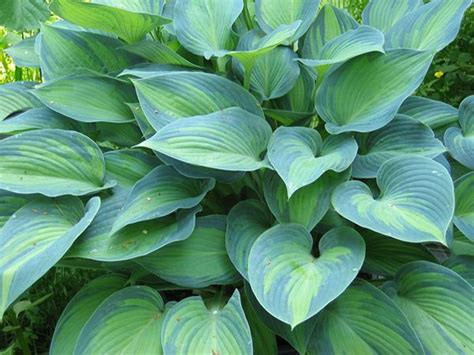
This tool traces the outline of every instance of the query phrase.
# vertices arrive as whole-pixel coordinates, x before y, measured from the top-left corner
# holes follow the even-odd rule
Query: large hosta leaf
[[[227,0],[225,6],[218,0],[176,0],[174,7],[174,29],[180,43],[192,53],[206,57],[208,59],[221,51],[230,50],[234,48],[234,41],[232,29],[233,24],[243,9],[243,0]]]
[[[365,229],[362,233],[366,246],[366,256],[363,267],[363,271],[378,275],[384,276],[393,277],[402,266],[412,261],[423,260],[435,262],[436,260],[426,247],[420,244],[408,243],[381,235]]]
[[[413,155],[424,156],[428,158],[434,158],[442,153],[446,150],[440,141],[434,137],[433,131],[428,127],[414,119],[403,115],[397,115],[394,120],[384,127],[376,131],[365,134],[361,134],[358,138],[358,142],[360,150],[353,164],[353,176],[359,178],[371,178],[376,177],[378,170],[383,163],[393,157],[404,155]]]
[[[159,129],[178,118],[209,114],[232,107],[239,107],[253,114],[263,116],[262,111],[254,97],[237,84],[227,79],[213,74],[194,72],[177,72],[173,73],[166,73],[147,79],[134,81],[140,103],[147,118],[155,129]]]
[[[40,60],[38,55],[35,50],[35,45],[37,36],[33,36],[27,38],[16,44],[4,50],[13,60],[16,66],[23,67],[40,67]]]
[[[55,355],[72,354],[78,338],[83,327],[99,305],[107,298],[124,286],[127,281],[125,277],[117,274],[107,274],[94,279],[85,286],[73,297],[64,310],[60,317],[56,326],[50,348],[50,354]]]
[[[280,176],[284,181],[286,185],[289,198],[299,189],[310,184],[318,179],[324,173],[329,170],[337,172],[341,172],[347,169],[355,158],[357,151],[357,144],[353,138],[346,135],[330,136],[323,142],[321,137],[317,131],[313,129],[304,127],[280,127],[275,132],[270,141],[268,149],[268,157],[270,162]]]
[[[463,100],[459,109],[459,122],[461,129],[454,127],[448,129],[444,136],[444,141],[447,148],[452,157],[465,166],[472,170],[474,169],[474,95],[472,95]]]
[[[140,146],[146,147],[183,162],[204,167],[232,171],[250,171],[257,170],[268,165],[261,157],[266,148],[271,135],[271,129],[268,123],[259,117],[239,108],[230,108],[209,115],[183,118],[169,124],[160,130],[150,139],[140,144]]]
[[[185,287],[196,288],[200,288],[215,284],[230,284],[238,280],[239,276],[228,257],[225,246],[225,217],[217,215],[202,217],[197,219],[196,227],[190,237],[183,241],[171,244],[153,253],[135,260],[151,272],[168,281]]]
[[[206,306],[201,297],[189,297],[174,305],[164,317],[162,334],[164,354],[236,354],[249,355],[253,354],[252,340],[249,326],[242,307],[239,293],[236,289],[226,305],[218,302],[211,302]]]
[[[18,210],[7,222],[0,231],[0,253],[2,257],[0,263],[0,278],[2,286],[0,290],[0,318],[8,306],[51,268],[66,252],[75,240],[87,227],[92,221],[100,206],[100,199],[96,197],[92,198],[85,207],[77,197],[62,197],[55,200],[44,198],[40,198],[28,203]]]
[[[307,59],[302,59],[301,62],[309,66],[320,66],[343,62],[349,59],[365,53],[374,52],[380,52],[384,53],[383,45],[384,43],[384,36],[380,31],[368,26],[361,26],[357,28],[346,32],[326,43],[323,47],[319,49],[317,55]]]
[[[11,30],[19,31],[20,32],[38,29],[41,21],[45,21],[49,18],[50,14],[48,10],[47,5],[43,0],[3,0],[0,6],[0,26],[3,26]]]
[[[405,16],[423,5],[423,0],[401,0],[397,1],[387,0],[371,0],[364,9],[362,15],[363,23],[371,26],[385,32],[389,31],[397,22]]]
[[[332,135],[347,131],[368,132],[373,131],[386,125],[392,120],[401,104],[421,83],[427,71],[432,59],[432,53],[401,49],[387,51],[387,54],[375,53],[369,53],[349,60],[328,73],[324,79],[319,89],[316,100],[316,108],[321,117],[326,123],[326,128]]]
[[[26,194],[37,193],[53,197],[67,194],[72,195],[82,195],[98,191],[111,186],[111,181],[104,184],[105,170],[105,165],[102,153],[97,145],[87,137],[77,132],[52,129],[43,129],[45,130],[30,131],[19,134],[0,141],[0,189]]]
[[[329,5],[325,5],[318,14],[315,20],[304,37],[304,44],[302,50],[302,56],[305,58],[317,58],[322,49],[327,43],[346,32],[357,28],[358,24],[349,14],[346,10]]]
[[[457,228],[468,238],[472,241],[474,241],[474,172],[467,174],[455,181],[455,196],[456,206],[453,221]]]
[[[144,286],[132,286],[116,292],[102,302],[89,319],[81,331],[74,350],[74,354],[103,354],[107,353],[124,354],[162,354],[161,333],[165,311],[164,303],[159,293],[151,288]]]
[[[14,82],[16,83],[5,84],[0,86],[0,121],[4,120],[7,117],[13,113],[24,110],[36,107],[40,107],[43,105],[28,91],[33,88],[35,83],[29,82]]]
[[[255,200],[242,201],[233,207],[229,213],[227,218],[226,241],[226,248],[230,259],[236,268],[244,278],[248,280],[248,264],[249,254],[252,246],[255,241],[261,234],[272,226],[274,220],[266,205],[259,201]]]
[[[401,114],[409,116],[423,123],[433,129],[434,129],[448,125],[458,121],[458,110],[450,105],[440,101],[437,101],[422,97],[410,96],[403,103],[398,112]]]
[[[328,172],[324,174],[316,181],[300,189],[289,198],[285,184],[275,172],[267,171],[264,176],[265,183],[264,188],[265,199],[269,207],[273,214],[280,223],[297,223],[306,227],[308,231],[311,231],[327,212],[330,206],[331,196],[333,190],[336,186],[349,178],[349,173],[343,173],[337,174],[332,172]]]
[[[153,170],[137,183],[131,190],[124,205],[113,226],[112,234],[129,225],[140,222],[166,216],[180,209],[188,209],[197,206],[208,192],[214,187],[215,181],[208,179],[191,179],[183,176],[178,173],[171,167],[165,165],[161,165]]]
[[[10,218],[14,213],[22,207],[29,201],[28,196],[23,195],[19,195],[5,191],[0,190],[0,231],[3,226]]]
[[[120,123],[133,121],[134,117],[128,106],[124,103],[137,101],[133,87],[114,79],[106,77],[87,75],[63,77],[38,88],[33,92],[38,99],[51,109],[61,114],[82,122],[103,122]]]
[[[118,51],[117,48],[122,47],[124,43],[114,38],[93,33],[55,27],[48,25],[43,25],[41,32],[41,37],[40,56],[42,73],[46,80],[50,80],[64,76],[83,73],[89,73],[93,71],[101,73],[109,73],[119,71],[136,63],[137,59],[132,55],[124,51]]]
[[[380,190],[380,194],[376,199],[368,186],[359,181],[349,181],[337,187],[332,198],[332,203],[337,212],[344,217],[361,226],[396,239],[409,242],[439,242],[447,246],[446,233],[454,212],[454,190],[451,178],[446,170],[442,165],[427,158],[410,156],[401,156],[390,159],[382,165],[377,174],[377,184]]]
[[[356,276],[363,262],[365,251],[364,241],[360,235],[352,229],[345,227],[334,229],[324,235],[319,244],[319,257],[315,258],[311,253],[313,241],[308,231],[302,226],[295,224],[282,224],[269,229],[258,238],[251,249],[249,261],[249,272],[250,285],[258,300],[267,311],[277,318],[294,327],[316,314],[345,290]]]
[[[443,265],[449,268],[457,273],[474,287],[474,256],[464,255],[453,255],[444,262]]]
[[[400,19],[386,34],[386,48],[406,48],[419,50],[438,51],[442,49],[455,39],[460,27],[464,12],[471,4],[472,0],[432,0],[432,1],[419,7]],[[393,16],[391,12],[389,16]]]
[[[320,0],[255,0],[255,11],[257,21],[260,27],[264,32],[269,33],[273,30],[281,25],[288,25],[300,20],[301,24],[299,28],[292,38],[291,42],[295,41],[305,33],[315,18],[320,4]]]
[[[160,2],[142,1],[131,1],[136,4],[136,11],[132,11],[126,6],[129,1],[123,1],[105,2],[105,4],[97,3],[85,2],[81,0],[54,0],[50,8],[57,15],[70,22],[87,28],[91,28],[115,34],[129,43],[136,42],[144,38],[145,35],[150,32],[158,26],[171,22],[169,19],[159,16],[159,6],[155,9],[150,5],[154,3],[158,4]]]
[[[375,287],[364,281],[358,281],[346,290],[343,294],[316,316],[313,337],[310,344],[309,353],[314,354],[347,354],[351,353],[358,354],[423,354],[423,349],[417,336],[406,317],[393,302],[385,294]]]
[[[383,289],[395,302],[406,315],[418,336],[426,353],[467,354],[474,352],[474,345],[472,341],[472,325],[474,321],[474,300],[472,296],[474,291],[473,287],[456,273],[442,266],[433,263],[418,261],[406,265],[398,273],[393,281],[384,284]]]

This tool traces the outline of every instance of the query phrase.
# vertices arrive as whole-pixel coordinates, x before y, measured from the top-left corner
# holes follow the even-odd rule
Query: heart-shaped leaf
[[[104,300],[123,287],[127,281],[125,277],[117,274],[106,274],[91,281],[85,286],[73,297],[64,310],[61,315],[56,326],[50,348],[50,355],[72,354],[81,330],[96,309]]]
[[[166,216],[180,209],[188,209],[197,206],[208,192],[214,188],[215,181],[210,179],[192,179],[184,177],[178,173],[171,167],[164,165],[157,167],[136,183],[129,193],[126,201],[112,228],[112,234],[127,226],[135,223],[154,219]]]
[[[207,308],[201,297],[188,297],[176,304],[169,310],[164,319],[162,334],[164,354],[253,354],[252,340],[249,326],[242,307],[239,293],[236,289],[226,305],[211,301]]]
[[[25,205],[12,215],[0,231],[0,253],[2,257],[0,263],[0,278],[2,285],[0,296],[0,319],[8,306],[51,268],[66,252],[75,240],[87,227],[92,221],[100,206],[100,199],[96,197],[92,198],[85,207],[77,197],[70,196],[56,199],[39,198]]]
[[[38,193],[52,197],[68,194],[73,195],[82,195],[94,192],[110,187],[112,183],[104,184],[105,166],[103,155],[97,144],[87,137],[77,132],[52,129],[28,131],[0,141],[0,189],[25,194]]]
[[[230,259],[235,267],[244,278],[248,280],[248,261],[251,248],[253,244],[261,234],[272,226],[274,220],[267,208],[262,202],[255,200],[247,200],[239,203],[232,208],[227,217],[226,242],[226,248]]]
[[[391,29],[386,34],[386,48],[399,48],[414,49],[424,51],[438,51],[442,49],[455,39],[460,27],[464,12],[468,9],[471,4],[472,0],[453,0],[449,1],[439,0],[434,0],[425,4],[410,12],[395,23]],[[393,16],[391,11],[389,16]]]
[[[382,31],[383,32],[387,32],[401,19],[418,8],[423,5],[423,0],[403,0],[399,1],[383,0],[371,0],[364,9],[362,13],[362,22],[367,25],[369,25]]]
[[[337,212],[344,217],[361,226],[402,241],[413,242],[437,242],[447,245],[446,235],[454,210],[454,188],[451,178],[446,170],[442,165],[427,158],[411,156],[401,156],[390,159],[382,165],[377,175],[377,184],[380,190],[380,195],[375,199],[369,187],[360,181],[349,181],[337,187],[332,198],[332,203]]]
[[[297,1],[279,0],[255,0],[255,9],[256,19],[260,27],[264,32],[269,33],[273,30],[281,25],[288,25],[300,20],[301,24],[299,28],[289,42],[293,42],[299,39],[308,29],[315,18],[319,8],[320,0],[301,0]]]
[[[385,40],[383,35],[380,31],[368,26],[361,26],[355,29],[347,31],[327,42],[323,47],[319,49],[317,55],[311,58],[306,58],[299,60],[304,64],[308,66],[322,66],[342,62],[365,53],[374,52],[379,52],[384,53],[383,45]]]
[[[442,143],[434,137],[433,131],[428,127],[416,120],[407,116],[401,115],[397,115],[393,121],[383,128],[373,132],[359,135],[358,142],[360,149],[352,167],[353,169],[353,176],[357,178],[373,178],[377,176],[377,172],[382,164],[391,158],[403,155],[411,155],[424,156],[428,158],[434,158],[446,151]]]
[[[232,26],[243,9],[243,0],[227,0],[225,6],[218,0],[176,0],[174,7],[174,29],[180,43],[192,53],[203,56],[207,59],[223,51],[234,49],[234,42]]]
[[[33,94],[49,108],[63,115],[82,122],[102,122],[121,123],[133,121],[133,115],[129,108],[125,103],[136,101],[135,93],[132,87],[122,82],[106,77],[87,75],[82,75],[62,78],[48,83],[34,90]]]
[[[472,95],[463,100],[459,109],[459,122],[461,129],[454,127],[450,128],[445,132],[444,141],[447,148],[452,157],[462,164],[470,169],[474,169],[474,95]]]
[[[373,131],[386,125],[392,120],[401,104],[421,83],[427,71],[432,59],[432,53],[404,49],[387,51],[387,54],[375,53],[368,53],[349,60],[327,73],[322,82],[316,97],[316,108],[320,116],[326,123],[326,130],[333,135],[348,131],[367,132]]]
[[[261,118],[239,108],[230,108],[209,115],[183,118],[169,124],[160,130],[150,139],[140,144],[140,146],[146,147],[183,162],[209,168],[232,171],[252,171],[268,166],[267,162],[260,157],[266,149],[271,135],[271,128],[267,122]]]
[[[249,278],[252,289],[260,303],[268,312],[293,328],[316,314],[345,290],[356,276],[364,260],[365,250],[364,242],[361,236],[354,230],[346,227],[341,227],[330,231],[324,235],[319,244],[319,257],[315,257],[311,254],[313,241],[308,231],[302,226],[295,224],[282,224],[269,229],[260,236],[251,248],[249,260]]]
[[[263,117],[262,111],[254,97],[237,84],[227,79],[213,74],[194,72],[174,72],[162,74],[151,78],[134,81],[141,107],[152,126],[157,130],[178,118],[209,114],[232,107],[239,107],[249,112]]]
[[[329,170],[337,172],[341,172],[347,169],[355,158],[357,151],[357,144],[353,138],[347,135],[330,136],[323,143],[321,137],[317,131],[313,129],[304,127],[280,127],[274,133],[270,141],[268,149],[268,157],[270,162],[287,186],[288,194],[288,199],[299,189],[310,184],[318,179],[324,173]]]
[[[31,82],[17,82],[13,83],[0,85],[0,121],[1,121],[16,112],[36,107],[41,107],[42,103],[34,97],[29,90],[34,87],[35,83]]]
[[[171,20],[160,16],[161,10],[159,6],[160,2],[156,1],[133,1],[140,6],[133,6],[130,8],[126,6],[130,1],[121,1],[107,2],[104,4],[73,0],[54,0],[50,7],[53,12],[65,20],[83,27],[95,29],[115,34],[127,42],[131,43],[136,42],[144,38],[146,34],[150,32],[158,26],[171,22]]]
[[[456,180],[454,184],[455,186],[455,196],[456,206],[454,214],[453,221],[457,228],[469,239],[474,242],[474,171]]]
[[[281,223],[297,223],[302,225],[310,232],[323,217],[330,207],[331,195],[336,186],[349,178],[350,174],[346,173],[337,174],[332,172],[327,172],[314,182],[300,189],[289,199],[285,184],[275,172],[267,171],[264,176],[265,183],[264,188],[265,199],[270,209],[277,220]]]
[[[474,351],[474,345],[472,341],[472,325],[474,321],[472,310],[474,308],[473,287],[456,273],[449,269],[439,265],[423,261],[417,261],[406,265],[399,271],[394,280],[384,284],[383,289],[395,302],[406,315],[418,336],[426,353],[443,353],[447,354],[458,353],[470,353]]]
[[[212,216],[201,217],[197,219],[196,226],[191,236],[184,241],[173,243],[149,255],[136,259],[137,262],[151,272],[163,279],[181,286],[192,288],[202,288],[214,284],[231,284],[239,280],[239,275],[228,258],[225,246],[225,217],[218,215],[210,215]]]
[[[162,354],[161,332],[165,313],[164,303],[159,293],[150,287],[142,286],[132,286],[113,293],[100,304],[81,330],[73,354],[96,354],[113,353],[136,354]]]

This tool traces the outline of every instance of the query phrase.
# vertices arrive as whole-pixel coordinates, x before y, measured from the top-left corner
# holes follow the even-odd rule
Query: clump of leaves
[[[2,314],[49,270],[57,265],[98,269],[106,272],[83,287],[65,308],[57,324],[50,348],[51,354],[129,353],[150,354],[269,354],[277,352],[277,339],[283,339],[301,354],[380,353],[473,353],[474,176],[474,95],[464,99],[459,108],[412,95],[423,80],[435,54],[454,40],[470,0],[436,0],[370,1],[357,22],[345,10],[313,0],[292,1],[274,0],[178,0],[174,1],[54,0],[49,9],[63,20],[42,26],[38,36],[9,50],[14,60],[40,67],[44,83],[22,82],[0,86],[0,253],[0,310]],[[8,1],[11,17],[40,1]]]

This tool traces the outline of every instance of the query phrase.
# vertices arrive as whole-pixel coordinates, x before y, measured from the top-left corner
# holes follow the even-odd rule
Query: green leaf
[[[88,202],[85,208],[79,198],[70,196],[56,199],[39,198],[25,205],[14,214],[10,218],[0,231],[0,253],[2,257],[0,264],[0,278],[2,282],[0,297],[0,320],[7,307],[14,301],[53,266],[66,252],[75,240],[87,227],[92,221],[100,206],[100,199],[96,196]]]
[[[264,32],[269,33],[273,30],[281,25],[288,25],[300,20],[301,24],[299,28],[289,42],[293,42],[299,39],[308,29],[315,18],[319,8],[320,0],[255,0],[255,9],[256,19],[259,26]]]
[[[383,32],[388,32],[400,19],[414,11],[423,5],[423,0],[402,0],[398,1],[384,0],[371,0],[362,12],[362,20],[363,24],[369,25],[382,31]]]
[[[210,179],[191,179],[183,176],[178,173],[171,167],[164,165],[157,167],[136,183],[131,190],[121,211],[113,225],[111,233],[113,234],[125,227],[134,223],[146,221],[166,216],[180,209],[187,209],[192,208],[198,205],[209,191],[213,189],[215,185],[215,181]]]
[[[146,40],[133,44],[128,45],[121,48],[120,49],[134,54],[144,58],[149,61],[153,63],[163,64],[174,65],[182,66],[192,68],[200,68],[199,66],[192,63],[187,60],[177,53],[172,49],[166,45],[162,43],[155,41]]]
[[[42,103],[54,111],[81,122],[103,122],[120,123],[131,122],[134,118],[132,113],[129,108],[125,103],[136,101],[135,93],[132,87],[120,81],[103,76],[81,75],[66,77],[57,80],[48,82],[44,85],[39,87],[32,92]]]
[[[52,129],[41,130],[25,132],[0,141],[0,185],[0,189],[24,194],[39,193],[47,196],[54,197],[67,194],[72,195],[83,195],[111,187],[113,182],[104,182],[105,170],[104,159],[102,153],[97,145],[87,137],[77,132]]]
[[[146,34],[159,26],[172,21],[161,16],[150,6],[146,6],[146,1],[140,2],[134,1],[139,7],[133,11],[125,6],[128,1],[121,0],[113,2],[109,1],[105,4],[86,2],[74,0],[54,0],[51,5],[50,8],[55,14],[70,22],[83,27],[95,29],[115,34],[129,43],[137,42],[144,38]],[[154,2],[148,2],[149,5]]]
[[[458,121],[458,110],[451,106],[443,102],[433,100],[426,98],[414,96],[409,96],[403,103],[398,112],[398,113],[409,116],[423,123],[433,129],[439,128],[456,122]]]
[[[4,50],[13,60],[17,67],[40,67],[40,61],[39,56],[35,50],[35,43],[38,36],[34,36],[25,39],[18,43]]]
[[[201,217],[197,219],[196,227],[190,237],[184,241],[173,243],[149,255],[136,259],[137,262],[151,272],[163,279],[181,286],[192,288],[202,288],[214,284],[231,284],[239,280],[239,275],[228,258],[225,246],[225,216],[213,215],[211,216]]]
[[[263,113],[256,99],[239,85],[218,75],[198,72],[176,72],[174,73],[164,73],[154,77],[133,81],[136,88],[141,107],[150,123],[157,130],[179,118],[208,114],[234,107],[239,107],[253,114],[263,117]]]
[[[174,29],[179,42],[189,51],[197,55],[203,56],[208,59],[222,51],[231,50],[234,48],[234,36],[232,30],[232,26],[243,9],[243,4],[242,0],[227,0],[225,6],[218,0],[176,0],[174,7]]]
[[[78,339],[73,354],[100,354],[111,353],[134,354],[162,354],[161,333],[165,311],[164,303],[159,293],[150,287],[144,286],[132,286],[116,292],[102,302],[83,327]]]
[[[451,270],[439,265],[423,261],[417,261],[406,265],[399,271],[394,280],[384,284],[383,289],[395,302],[406,315],[418,336],[426,353],[438,353],[451,354],[456,353],[465,354],[472,353],[474,349],[472,341],[472,332],[474,301],[472,297],[473,289],[467,281]]]
[[[268,148],[268,157],[270,162],[285,183],[288,191],[288,199],[299,189],[310,184],[318,179],[327,171],[331,170],[337,172],[341,172],[347,169],[355,158],[357,151],[357,144],[353,137],[346,135],[330,136],[323,142],[321,137],[317,131],[313,129],[304,127],[280,127],[274,133],[270,141]]]
[[[407,116],[401,115],[397,115],[394,120],[384,127],[376,131],[365,134],[361,134],[358,138],[359,147],[359,153],[354,161],[353,168],[353,176],[357,178],[373,178],[377,176],[377,172],[383,163],[391,158],[403,155],[410,155],[423,156],[429,158],[433,158],[445,152],[446,150],[442,143],[436,139],[432,130],[428,127],[416,120]]]
[[[474,169],[474,113],[473,115],[474,107],[474,95],[472,95],[463,100],[459,109],[459,122],[461,129],[454,127],[450,128],[445,132],[444,139],[445,144],[451,156],[463,165],[472,170]]]
[[[346,10],[329,5],[326,5],[322,7],[315,20],[304,37],[304,44],[302,50],[302,58],[317,58],[322,49],[326,44],[342,34],[348,31],[356,29],[359,25]]]
[[[368,26],[361,26],[355,29],[347,31],[327,42],[323,47],[319,49],[315,56],[308,58],[300,59],[301,62],[306,65],[315,67],[343,62],[360,55],[371,52],[379,52],[384,53],[383,45],[385,40],[383,35],[380,31]]]
[[[393,277],[402,266],[413,261],[424,260],[432,262],[436,262],[434,256],[429,252],[427,248],[420,244],[409,243],[405,242],[378,234],[371,231],[366,230],[362,233],[366,246],[366,257],[362,268],[365,272],[377,275],[389,277]]]
[[[467,238],[459,231],[455,230],[454,234],[453,235],[453,242],[451,248],[452,253],[455,255],[463,255],[474,256],[474,242],[471,241]]]
[[[393,26],[386,34],[386,48],[401,48],[437,52],[444,48],[456,38],[464,13],[471,4],[472,0],[434,0],[421,6],[407,14],[398,21]],[[392,11],[389,15],[392,16]]]
[[[446,233],[454,212],[454,190],[451,178],[446,170],[442,165],[427,158],[411,156],[399,156],[389,160],[382,165],[377,174],[377,184],[380,190],[380,194],[376,199],[368,186],[359,181],[350,181],[338,186],[332,195],[332,203],[337,212],[345,218],[363,227],[399,240],[415,243],[426,242],[438,242],[447,246]]]
[[[248,280],[248,261],[251,248],[255,241],[261,234],[272,226],[274,219],[264,203],[256,200],[246,200],[238,203],[231,209],[227,217],[226,242],[226,248],[229,257],[235,267],[246,280]]]
[[[15,212],[25,205],[29,201],[28,196],[21,195],[17,195],[9,192],[0,190],[0,230]]]
[[[13,116],[3,121],[0,121],[0,134],[5,134],[12,135],[26,131],[51,128],[66,130],[76,130],[79,128],[74,121],[53,111],[46,107],[42,107],[40,108],[33,108],[19,114]]]
[[[50,348],[50,354],[55,355],[72,354],[80,333],[83,327],[99,305],[107,298],[124,286],[127,280],[123,276],[116,274],[106,274],[91,281],[85,286],[73,297],[64,310],[61,315],[56,326]]]
[[[455,188],[455,197],[456,205],[453,220],[456,227],[469,239],[474,242],[474,172],[467,174],[456,180],[454,184]]]
[[[286,187],[284,183],[277,174],[271,171],[267,171],[264,176],[265,183],[264,188],[265,199],[269,207],[273,214],[280,223],[297,223],[302,225],[309,231],[313,230],[330,208],[331,195],[334,188],[340,183],[348,179],[350,174],[344,172],[339,174],[332,172],[328,172],[324,174],[316,181],[300,189],[288,199],[288,195]]]
[[[160,153],[183,162],[204,167],[232,171],[253,171],[268,166],[267,162],[261,159],[261,155],[265,151],[271,135],[271,128],[267,122],[261,118],[239,108],[230,108],[209,115],[184,118],[172,122],[160,130],[151,138],[140,144],[140,146],[149,148]]]
[[[186,298],[172,307],[165,317],[162,330],[163,348],[165,354],[243,354],[248,355],[253,354],[252,340],[249,326],[242,308],[239,291],[235,290],[231,298],[225,305],[213,301],[207,308],[201,297],[194,296]]]
[[[119,71],[136,63],[137,59],[132,55],[116,49],[123,46],[122,42],[114,38],[93,33],[54,27],[50,25],[44,25],[41,30],[41,38],[40,54],[42,74],[47,81],[61,77],[77,74],[88,74],[92,71],[99,73],[110,73]]]
[[[335,68],[326,74],[318,91],[316,99],[316,108],[320,116],[326,123],[326,130],[333,135],[348,131],[367,132],[373,131],[386,125],[393,119],[400,105],[421,83],[427,71],[432,59],[432,53],[401,49],[387,51],[387,54],[375,53],[365,54],[352,59]]]
[[[460,255],[453,255],[444,262],[443,265],[448,268],[454,271],[467,281],[470,285],[474,287],[474,256]]]
[[[361,280],[356,282],[332,303],[316,316],[313,337],[309,350],[311,354],[381,354],[420,354],[424,353],[417,336],[406,317],[393,302],[381,291],[367,282]]]
[[[261,305],[275,317],[294,327],[316,314],[345,290],[356,276],[364,260],[365,250],[364,242],[361,236],[352,229],[345,227],[334,229],[324,235],[319,244],[319,257],[315,258],[311,253],[313,241],[308,231],[302,226],[295,224],[282,224],[269,229],[260,236],[251,248],[249,262],[249,278],[252,289]]]
[[[35,83],[31,82],[16,82],[14,83],[0,85],[0,122],[2,121],[10,115],[16,112],[28,109],[42,106],[42,104],[28,91],[34,87]]]
[[[38,29],[40,26],[40,22],[46,21],[50,15],[47,5],[43,0],[3,0],[0,6],[0,25],[9,29],[21,32]]]

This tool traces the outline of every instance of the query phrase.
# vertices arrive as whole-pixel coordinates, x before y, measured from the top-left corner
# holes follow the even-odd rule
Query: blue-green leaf
[[[45,21],[49,18],[50,14],[46,3],[41,0],[3,0],[0,6],[0,25],[12,30],[23,32],[39,28],[40,22]]]
[[[41,102],[34,97],[29,90],[33,88],[35,83],[29,82],[14,82],[16,83],[5,84],[0,86],[0,121],[4,120],[7,117],[13,113],[24,110],[28,109],[42,106]]]
[[[454,214],[453,221],[457,228],[469,239],[474,242],[474,172],[465,175],[455,181],[455,196],[456,206]]]
[[[39,56],[35,50],[35,44],[37,37],[33,36],[25,39],[18,43],[4,50],[13,60],[16,66],[21,67],[40,67],[40,61]]]
[[[458,121],[458,110],[450,105],[443,102],[437,101],[422,97],[410,96],[403,103],[398,112],[398,113],[409,116],[423,123],[433,129],[436,129],[453,123]]]
[[[390,0],[371,0],[362,12],[362,22],[367,25],[369,25],[382,31],[383,32],[387,32],[401,19],[418,8],[423,5],[423,0],[400,0],[396,1]]]
[[[324,235],[319,244],[319,257],[315,257],[311,254],[313,241],[308,231],[302,226],[295,224],[282,224],[269,229],[260,236],[251,248],[249,262],[249,278],[252,289],[261,305],[273,316],[294,327],[316,314],[345,290],[356,276],[362,265],[365,253],[364,241],[360,235],[352,229],[345,227],[334,229]]]
[[[400,240],[410,242],[438,242],[447,246],[446,234],[454,211],[454,188],[451,178],[445,168],[437,162],[424,157],[406,156],[399,156],[389,160],[382,165],[377,174],[377,184],[380,190],[379,196],[374,198],[373,193],[367,185],[359,181],[350,181],[338,186],[334,192],[332,199],[333,206],[340,215],[363,227]]]

